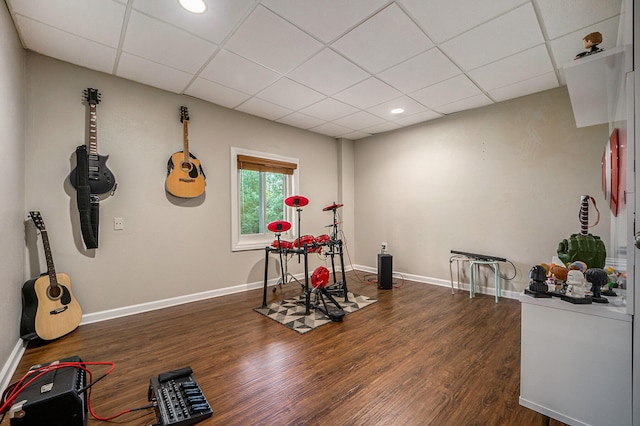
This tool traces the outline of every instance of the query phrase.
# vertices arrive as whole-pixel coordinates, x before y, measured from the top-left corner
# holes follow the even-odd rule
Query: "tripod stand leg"
[[[309,285],[308,280],[309,282],[308,263],[308,256],[307,245],[305,244],[303,253],[304,255],[304,261],[305,283],[305,305],[306,309],[305,311],[305,315],[310,315],[310,292]]]
[[[323,286],[319,291],[319,296],[322,302],[323,307],[317,307],[333,321],[337,322],[341,322],[343,318],[346,314],[342,307],[339,304]],[[337,309],[330,310],[327,306],[324,297],[325,296],[335,305]]]
[[[342,245],[342,241],[341,240],[339,243],[339,252],[341,264],[342,276],[342,287],[344,292],[345,302],[349,302],[348,297],[348,293],[345,269],[344,262]]]

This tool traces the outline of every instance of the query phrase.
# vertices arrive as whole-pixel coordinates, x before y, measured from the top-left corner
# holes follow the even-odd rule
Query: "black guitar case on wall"
[[[81,229],[83,240],[87,249],[93,249],[98,247],[99,211],[99,200],[97,196],[91,194],[91,189],[88,180],[89,173],[88,166],[88,155],[86,145],[81,145],[76,148],[77,172],[77,203],[81,225]]]

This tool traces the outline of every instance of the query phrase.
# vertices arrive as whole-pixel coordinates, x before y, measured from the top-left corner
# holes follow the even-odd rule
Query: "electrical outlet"
[[[124,221],[122,217],[114,217],[114,230],[124,230]]]

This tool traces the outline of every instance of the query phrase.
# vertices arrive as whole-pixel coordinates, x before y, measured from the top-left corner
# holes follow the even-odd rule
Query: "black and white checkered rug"
[[[328,323],[332,322],[331,319],[318,309],[313,308],[315,294],[312,297],[310,315],[305,315],[306,309],[304,295],[290,299],[286,299],[282,301],[269,304],[265,307],[254,308],[255,311],[266,316],[283,325],[302,334]],[[348,292],[348,302],[344,302],[344,297],[335,297],[336,301],[340,304],[346,316],[378,301],[376,299]],[[327,301],[329,308],[334,307],[334,305]]]

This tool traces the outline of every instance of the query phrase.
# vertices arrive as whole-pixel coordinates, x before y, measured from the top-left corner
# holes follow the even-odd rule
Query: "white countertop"
[[[623,298],[619,296],[618,297],[604,296],[611,302],[607,304],[594,303],[590,304],[575,304],[561,300],[559,297],[543,298],[537,298],[528,295],[522,292],[519,297],[520,302],[549,308],[557,309],[591,315],[628,322],[632,322],[632,315],[627,312],[626,304],[623,303]]]

